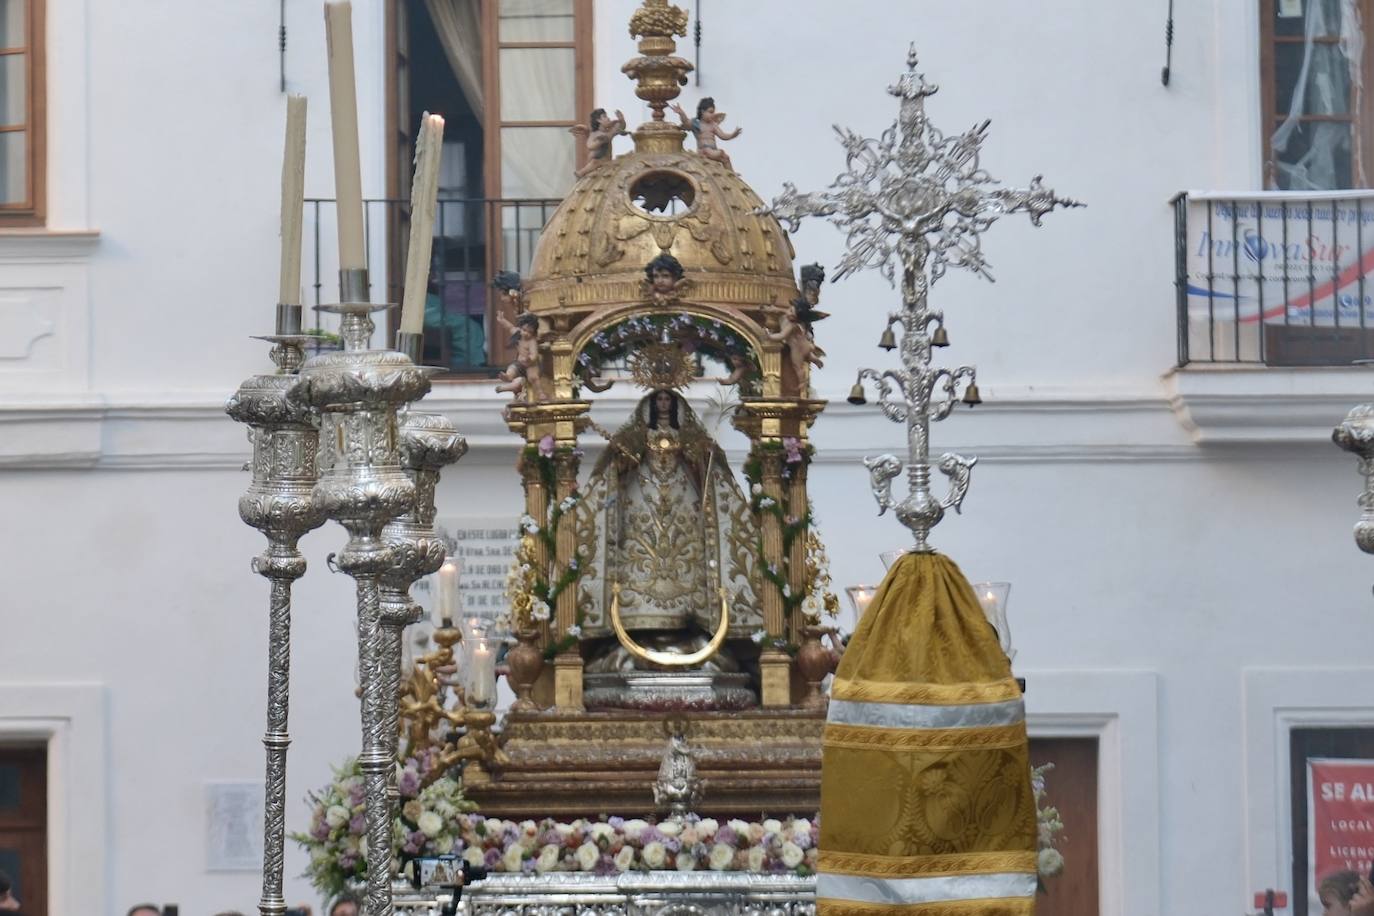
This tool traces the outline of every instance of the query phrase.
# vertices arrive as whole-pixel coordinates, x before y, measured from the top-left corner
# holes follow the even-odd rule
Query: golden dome
[[[681,263],[687,282],[682,301],[751,313],[768,306],[782,306],[798,295],[792,264],[794,253],[787,235],[775,218],[755,213],[764,203],[728,165],[683,148],[684,130],[664,119],[664,108],[677,94],[693,65],[675,56],[673,36],[685,34],[687,14],[664,0],[646,0],[630,21],[630,34],[639,38],[639,55],[622,68],[637,83],[636,94],[652,107],[652,119],[634,132],[635,149],[594,168],[579,179],[543,228],[524,287],[527,306],[534,312],[575,323],[593,312],[644,301],[645,266],[661,254],[670,254]]]
[[[630,152],[580,178],[550,218],[540,236],[525,287],[529,308],[539,314],[565,309],[578,313],[640,300],[645,266],[663,252],[679,260],[692,287],[688,300],[752,310],[767,305],[783,305],[798,294],[792,264],[794,254],[788,236],[774,218],[754,213],[764,203],[738,175],[722,164],[681,149],[674,152]]]

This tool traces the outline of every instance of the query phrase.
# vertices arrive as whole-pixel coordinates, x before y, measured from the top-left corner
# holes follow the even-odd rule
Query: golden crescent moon
[[[723,587],[718,589],[721,609],[720,620],[716,631],[708,644],[695,652],[688,654],[671,653],[648,649],[636,643],[625,628],[621,620],[619,606],[621,586],[617,581],[613,586],[613,596],[610,611],[611,624],[618,640],[634,657],[664,667],[691,667],[703,663],[716,654],[725,641],[729,624],[729,614],[726,592]]]

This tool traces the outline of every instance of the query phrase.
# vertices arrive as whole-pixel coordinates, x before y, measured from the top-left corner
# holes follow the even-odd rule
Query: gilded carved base
[[[780,653],[765,653],[759,660],[761,684],[761,702],[763,706],[772,708],[789,706],[792,702],[791,669],[792,661],[787,655]]]
[[[652,793],[665,743],[664,719],[633,712],[545,713],[507,716],[502,744],[509,761],[495,771],[489,784],[471,787],[468,794],[488,816],[572,818],[608,814],[643,816],[656,813]],[[819,807],[822,712],[797,709],[757,709],[735,712],[686,714],[686,736],[697,759],[697,774],[706,782],[698,813],[711,816],[812,815]]]

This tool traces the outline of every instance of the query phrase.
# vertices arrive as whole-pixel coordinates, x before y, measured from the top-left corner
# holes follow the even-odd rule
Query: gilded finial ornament
[[[836,126],[848,167],[826,191],[801,193],[791,184],[764,210],[795,233],[803,216],[824,216],[847,234],[847,249],[836,270],[836,279],[862,269],[877,269],[893,283],[900,267],[902,309],[887,316],[887,331],[900,324],[901,369],[861,369],[848,399],[854,405],[866,403],[863,383],[870,380],[879,390],[878,405],[889,420],[907,425],[909,452],[907,463],[890,454],[867,460],[880,513],[893,506],[900,521],[914,533],[916,551],[929,552],[928,534],[950,507],[958,510],[967,492],[973,459],[954,454],[941,455],[936,466],[950,478],[950,489],[942,499],[932,493],[929,423],[946,418],[960,400],[970,406],[981,403],[973,367],[950,369],[932,367],[932,347],[948,344],[942,312],[928,307],[928,290],[952,266],[992,280],[981,250],[981,235],[999,216],[1024,211],[1034,225],[1055,208],[1082,206],[1044,186],[1039,175],[1024,189],[1001,188],[978,161],[990,122],[983,121],[964,133],[948,137],[929,122],[924,102],[939,89],[918,71],[914,44],[907,55],[907,70],[887,91],[899,100],[898,118],[877,140]],[[899,502],[891,495],[891,482],[905,468],[910,483],[907,497]],[[894,345],[893,335],[884,332],[879,345],[886,349]]]
[[[680,344],[672,342],[651,344],[630,354],[627,364],[636,385],[646,390],[671,390],[680,391],[688,387],[696,376],[696,367],[691,355],[686,352]]]
[[[664,0],[645,0],[644,4],[632,14],[629,24],[629,35],[634,38],[647,37],[686,37],[689,18],[687,11]]]

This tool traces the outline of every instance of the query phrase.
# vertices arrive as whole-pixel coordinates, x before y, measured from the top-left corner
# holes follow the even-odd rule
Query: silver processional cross
[[[901,100],[897,120],[878,139],[864,138],[847,129],[834,127],[846,152],[846,169],[825,192],[800,193],[790,182],[765,210],[794,233],[805,216],[823,216],[847,233],[846,252],[836,271],[835,280],[861,269],[877,269],[893,284],[900,264],[902,310],[890,313],[880,347],[893,350],[892,325],[901,325],[901,369],[861,369],[848,400],[864,404],[863,381],[872,380],[879,392],[878,405],[889,420],[907,425],[909,460],[905,465],[891,453],[865,460],[880,515],[895,504],[897,519],[913,532],[916,551],[929,552],[928,534],[950,507],[958,511],[968,489],[974,459],[947,452],[938,459],[938,468],[952,480],[947,496],[938,500],[931,491],[929,423],[946,418],[961,398],[968,405],[980,403],[974,368],[965,365],[954,370],[932,367],[932,347],[948,345],[942,311],[928,308],[927,291],[950,267],[966,269],[992,281],[981,247],[981,234],[1001,215],[1025,211],[1034,225],[1054,208],[1082,206],[1044,187],[1038,174],[1025,189],[1002,189],[978,163],[989,122],[984,120],[959,136],[947,137],[929,122],[924,101],[939,89],[916,70],[917,56],[913,45],[907,56],[907,72],[887,91]],[[909,494],[899,504],[892,499],[891,483],[904,466],[908,472]]]

